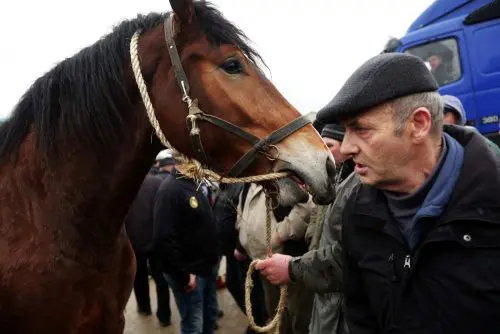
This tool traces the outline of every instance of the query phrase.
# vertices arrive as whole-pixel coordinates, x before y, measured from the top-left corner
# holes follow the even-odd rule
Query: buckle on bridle
[[[200,134],[200,130],[198,126],[197,125],[196,120],[200,118],[198,117],[203,114],[203,113],[199,107],[198,108],[198,103],[197,99],[192,100],[187,94],[184,98],[183,96],[183,101],[187,103],[188,105],[188,114],[186,117],[190,124],[190,134],[191,136],[198,135]]]
[[[272,144],[266,144],[260,151],[259,149],[259,153],[260,153],[266,157],[269,161],[274,161],[279,159],[280,154],[279,150],[276,145]]]
[[[182,93],[182,101],[186,103],[187,104],[189,109],[190,109],[192,104],[193,104],[193,101],[189,95],[186,88],[184,80],[182,80],[180,81]]]
[[[186,118],[190,124],[189,129],[190,127],[190,136],[200,135],[200,130],[197,125],[196,121],[197,117],[197,115],[191,114],[189,114]]]

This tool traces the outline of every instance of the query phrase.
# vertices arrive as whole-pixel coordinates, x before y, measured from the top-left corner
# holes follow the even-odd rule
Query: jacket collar
[[[443,129],[464,147],[464,162],[454,191],[445,210],[439,220],[439,224],[445,224],[460,219],[480,219],[500,224],[500,202],[498,198],[500,191],[500,159],[487,145],[486,141],[479,133],[463,127],[446,125]],[[368,185],[361,185],[355,196],[354,214],[368,216],[379,219],[372,220],[362,219],[358,224],[375,229],[383,229],[390,217],[385,198],[380,190]]]

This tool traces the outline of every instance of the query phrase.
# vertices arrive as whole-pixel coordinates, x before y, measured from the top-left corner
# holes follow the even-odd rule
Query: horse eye
[[[236,59],[232,59],[223,63],[221,66],[222,69],[229,74],[236,74],[243,73],[243,67],[240,61]]]

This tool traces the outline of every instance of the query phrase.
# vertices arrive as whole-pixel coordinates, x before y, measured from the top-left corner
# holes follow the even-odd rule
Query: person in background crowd
[[[478,134],[480,134],[478,130],[474,126],[465,126],[467,119],[465,110],[462,103],[457,97],[450,95],[443,95],[442,97],[444,105],[444,124],[452,124],[456,125],[463,126],[468,130],[474,131]],[[487,137],[483,136],[487,143],[490,148],[498,155],[500,155],[500,148],[493,142],[489,139]]]
[[[214,214],[217,226],[217,231],[220,250],[220,254],[225,256],[226,262],[226,285],[228,290],[243,313],[246,313],[245,304],[245,284],[246,274],[250,264],[250,261],[243,248],[239,245],[238,238],[238,233],[236,228],[237,214],[237,209],[239,201],[239,197],[243,190],[244,184],[221,184],[219,193],[217,194],[214,205]],[[252,277],[254,284],[251,293],[251,301],[254,319],[258,326],[265,326],[268,316],[265,307],[264,291],[260,281],[258,272],[254,272]],[[257,333],[249,327],[246,329],[246,334]]]
[[[337,180],[336,185],[340,184],[344,180],[353,172],[354,164],[350,156],[343,154],[340,150],[341,145],[344,138],[345,132],[345,127],[340,124],[336,123],[331,123],[324,126],[321,132],[321,136],[332,154],[334,158],[336,166],[337,172],[336,176]]]
[[[394,53],[379,55],[370,59],[354,72],[331,102],[316,115],[323,122],[340,121],[347,129],[341,148],[342,153],[352,156],[361,184],[354,189],[345,206],[342,219],[342,256],[343,286],[350,333],[496,333],[500,306],[496,297],[500,289],[500,215],[500,158],[490,149],[482,136],[459,126],[443,125],[443,100],[437,91],[438,84],[421,59],[407,54]]]
[[[443,114],[444,112],[444,124],[454,124],[462,126],[465,126],[466,122],[466,113],[460,100],[454,96],[448,95],[443,95],[442,97],[444,105]]]
[[[421,58],[426,60],[426,65],[434,77],[439,86],[445,85],[458,79],[454,70],[454,62],[455,54],[449,46],[444,42],[439,43],[433,43],[432,48],[423,48],[425,53],[420,55],[416,54],[415,55]]]
[[[332,124],[320,125],[320,132],[323,139],[333,156],[336,166],[337,171],[334,183],[337,186],[353,172],[354,166],[352,159],[345,155],[341,154],[340,148],[345,132],[345,128],[341,125],[333,122]],[[323,229],[323,223],[325,220],[325,215],[329,205],[315,205],[312,211],[310,221],[306,231],[305,238],[309,245],[309,250],[317,249],[319,245],[320,240]],[[318,121],[314,124],[318,125]]]
[[[301,256],[293,257],[288,255],[276,254],[270,259],[259,261],[256,267],[272,284],[280,285],[287,284],[300,284],[309,291],[315,293],[309,329],[309,333],[314,334],[347,333],[347,326],[342,308],[343,297],[340,291],[342,272],[340,264],[340,230],[343,208],[352,191],[359,183],[359,179],[353,176],[353,163],[349,156],[341,153],[340,149],[346,129],[339,124],[333,123],[325,126],[321,130],[321,135],[334,156],[338,173],[336,183],[342,182],[337,187],[337,195],[333,204],[321,207],[325,213],[320,217],[316,216],[316,222],[310,223],[307,233],[313,235],[309,248],[309,252]]]
[[[164,274],[173,292],[181,318],[181,333],[212,334],[215,329],[218,309],[216,295],[216,284],[218,256],[216,228],[212,210],[207,197],[192,179],[183,177],[175,166],[169,176],[162,181],[155,198],[154,217],[155,246],[163,266]]]
[[[167,149],[162,151],[158,154],[156,158],[155,163],[152,169],[152,173],[162,179],[164,179],[168,176],[175,165],[175,161],[172,156],[172,154],[170,150]]]
[[[161,179],[148,172],[143,182],[134,201],[131,206],[125,220],[125,226],[127,234],[129,237],[135,254],[137,267],[134,283],[134,292],[136,299],[139,313],[146,316],[151,315],[151,307],[148,275],[149,277],[148,264],[156,286],[157,300],[157,310],[156,314],[161,326],[165,327],[171,325],[171,316],[169,286],[162,274],[161,263],[158,256],[154,250],[153,225],[153,213],[154,199],[157,191],[161,183]]]
[[[252,183],[245,186],[238,203],[238,217],[237,226],[239,233],[239,241],[250,261],[254,259],[262,259],[267,256],[266,229],[266,198],[263,187],[257,184]],[[304,238],[313,205],[312,198],[305,203],[300,203],[292,207],[277,206],[273,210],[273,214],[271,218],[272,230],[271,236],[273,251],[296,256],[304,254],[307,250],[307,245]],[[287,301],[281,323],[280,333],[307,333],[313,296],[306,290],[298,285],[289,288]],[[262,284],[265,296],[267,315],[273,316],[279,300],[279,289],[271,284],[265,278],[261,277]],[[238,248],[235,252],[236,259],[241,259],[242,255]]]
[[[207,199],[213,212],[215,203],[216,195],[218,191],[218,185],[211,182],[205,181],[199,184],[199,190],[203,193]],[[220,267],[220,263],[222,259],[222,254],[219,254],[218,261],[216,265],[217,274],[216,281],[216,290],[225,288],[225,283],[222,277],[219,272]],[[214,298],[217,302],[217,318],[223,318],[224,314],[223,310],[219,306],[217,295],[215,290],[212,290],[213,294],[212,298]],[[220,328],[216,322],[215,329]],[[214,222],[215,220],[215,214],[214,216]]]

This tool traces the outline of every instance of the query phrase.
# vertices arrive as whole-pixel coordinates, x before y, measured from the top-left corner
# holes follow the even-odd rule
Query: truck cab
[[[475,127],[484,135],[489,137],[498,144],[500,140],[499,129],[500,107],[500,0],[437,0],[420,15],[410,26],[405,36],[399,39],[393,39],[386,46],[385,52],[403,52],[415,55],[424,60],[440,86],[439,90],[441,94],[449,94],[458,97],[463,104],[467,115],[467,124]]]

